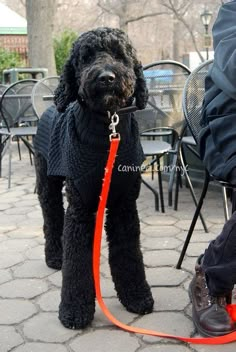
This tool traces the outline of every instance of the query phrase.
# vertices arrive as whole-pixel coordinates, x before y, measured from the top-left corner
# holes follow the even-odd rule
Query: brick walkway
[[[30,165],[27,153],[23,153],[23,159],[19,162],[17,152],[14,151],[12,186],[8,191],[6,177],[0,178],[0,311],[0,352],[83,352],[87,351],[98,352],[208,352],[212,351],[235,352],[236,343],[223,346],[188,345],[171,340],[130,334],[117,329],[108,322],[97,306],[95,317],[92,326],[83,331],[66,330],[57,319],[60,295],[61,273],[48,268],[44,262],[44,256],[41,211],[34,190],[34,168]],[[196,258],[204,249],[209,241],[218,234],[224,221],[221,196],[220,192],[210,191],[204,206],[203,212],[210,231],[209,235],[204,233],[200,223],[198,223],[181,270],[176,270],[175,266],[193,214],[194,208],[188,189],[181,189],[178,212],[166,207],[166,213],[162,214],[154,211],[154,202],[151,194],[143,185],[138,203],[142,232],[141,239],[147,276],[155,299],[155,305],[153,314],[142,317],[127,312],[116,298],[107,262],[107,249],[104,243],[102,257],[102,291],[108,306],[114,315],[123,322],[145,328],[155,329],[170,333],[188,336],[197,336],[191,320],[191,310],[187,290],[193,271]],[[3,163],[3,176],[6,176],[7,156]]]

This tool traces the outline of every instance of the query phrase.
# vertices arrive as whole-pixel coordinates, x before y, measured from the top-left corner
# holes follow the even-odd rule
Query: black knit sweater
[[[39,123],[37,133],[34,144],[36,153],[42,154],[47,161],[48,167],[48,176],[63,176],[73,180],[85,204],[94,207],[97,203],[101,189],[102,181],[104,174],[104,170],[108,156],[109,146],[109,137],[110,131],[108,127],[110,122],[106,116],[95,113],[81,107],[77,102],[69,106],[65,113],[58,113],[54,107],[50,107],[42,116]],[[113,172],[112,182],[111,186],[112,198],[117,201],[126,194],[129,189],[135,182],[140,173],[140,166],[144,160],[144,156],[139,138],[139,133],[137,123],[132,114],[125,114],[120,116],[120,122],[117,129],[121,136],[121,140]]]

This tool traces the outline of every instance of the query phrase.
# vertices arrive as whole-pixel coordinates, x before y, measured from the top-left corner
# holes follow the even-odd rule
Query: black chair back
[[[210,68],[214,60],[208,60],[203,63],[198,67],[194,70],[193,70],[186,83],[184,88],[183,97],[183,108],[184,116],[186,120],[188,126],[197,144],[199,143],[199,135],[202,128],[200,124],[202,108],[204,98],[205,90],[205,79]]]
[[[180,135],[184,120],[182,110],[182,94],[186,80],[190,73],[190,71],[188,67],[179,62],[171,60],[161,60],[144,66],[144,74],[147,84],[149,92],[149,98],[146,110],[135,113],[140,127],[140,132],[146,129],[157,127],[170,127],[175,129],[179,135]],[[140,120],[143,116],[143,121]]]
[[[31,98],[32,90],[37,80],[27,79],[28,80],[23,80],[16,82],[11,85],[3,92],[0,104],[0,110],[2,115],[3,121],[3,125],[8,128],[17,127],[21,124],[29,121],[33,121],[38,120],[33,110]]]
[[[33,108],[38,117],[39,118],[40,118],[45,110],[49,107],[54,104],[54,103],[53,99],[55,90],[57,87],[59,83],[59,77],[57,76],[48,76],[39,81],[38,82],[34,87],[32,93],[32,98]]]

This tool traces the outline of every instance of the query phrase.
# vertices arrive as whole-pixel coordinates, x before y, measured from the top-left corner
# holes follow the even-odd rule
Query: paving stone
[[[101,264],[100,269],[104,277],[109,278],[107,279],[111,279],[111,275],[110,268],[108,261],[107,260],[105,261]]]
[[[235,350],[235,343],[228,343],[230,344],[218,345],[211,345],[213,346],[205,345],[190,345],[194,350],[194,352],[230,352],[234,352]],[[202,337],[198,335],[194,337]]]
[[[34,342],[36,343],[27,343],[18,347],[13,351],[16,352],[67,352],[68,350],[65,346],[57,344],[49,343],[51,344],[44,343],[40,343]]]
[[[109,299],[104,299],[105,303],[112,315],[120,321],[126,324],[130,324],[139,315],[132,313],[128,312],[124,307],[119,301],[118,298],[113,298],[111,299],[107,298]],[[94,319],[92,323],[92,327],[97,328],[109,326],[113,326],[113,325],[105,316],[101,310],[98,304],[96,306],[96,311]]]
[[[0,211],[3,211],[7,209],[11,208],[12,205],[8,203],[0,203]]]
[[[179,254],[177,251],[171,250],[159,250],[155,251],[149,251],[144,253],[144,263],[149,267],[168,266],[172,266],[176,264],[179,256]]]
[[[215,233],[212,232],[206,233],[204,231],[200,230],[194,230],[193,234],[191,238],[191,243],[194,243],[203,242],[207,243],[214,239],[215,239],[216,236]],[[175,237],[183,241],[185,241],[187,235],[187,231],[184,231],[180,233]]]
[[[29,261],[25,261],[23,264],[21,264],[14,269],[13,268],[14,277],[17,278],[43,278],[48,276],[52,274],[52,273],[56,271],[52,269],[47,266],[44,260],[33,260]]]
[[[161,214],[157,213],[157,214],[150,216],[144,218],[146,219],[142,220],[148,225],[162,226],[173,225],[179,220],[171,216],[169,216],[165,214]]]
[[[32,303],[28,301],[13,299],[5,300],[7,299],[0,299],[0,324],[6,325],[9,324],[15,324],[20,322],[30,317],[37,312],[37,310],[33,303]]]
[[[42,214],[41,209],[32,209],[30,210],[32,211],[27,214],[30,219],[40,218],[42,222]]]
[[[187,249],[187,254],[190,258],[191,256],[193,257],[197,257],[201,254],[204,253],[205,249],[209,246],[208,245],[207,243],[194,243],[194,244],[190,242],[190,243]],[[181,247],[178,249],[180,250],[183,248]]]
[[[43,311],[58,311],[59,304],[61,299],[61,291],[59,290],[52,290],[48,292],[47,292],[40,297],[37,301],[37,303]]]
[[[154,239],[151,237],[146,236],[142,236],[141,239],[141,244],[143,249],[151,250],[168,249],[174,249],[180,246],[181,245],[181,241],[175,238],[169,237],[158,237]]]
[[[0,234],[9,233],[7,232],[12,231],[16,229],[18,227],[15,225],[4,224],[4,227],[1,223],[0,228]]]
[[[160,345],[154,344],[156,345],[150,346],[150,345],[142,350],[142,352],[188,352],[193,351],[188,347],[186,347],[182,344],[178,346],[169,344],[158,344]]]
[[[146,269],[146,273],[147,279],[150,285],[155,286],[164,286],[168,287],[180,285],[188,276],[189,274],[185,272],[182,270],[178,270],[174,268],[164,267],[162,268],[148,268]]]
[[[0,284],[4,283],[5,282],[10,281],[12,278],[12,276],[10,272],[8,271],[10,270],[0,270]]]
[[[35,240],[39,237],[40,237],[42,232],[41,231],[38,227],[31,225],[27,224],[29,225],[26,227],[21,226],[21,227],[7,233],[7,235],[9,238],[22,239],[26,238],[26,239],[30,238],[34,238]]]
[[[39,314],[28,320],[24,323],[23,331],[26,338],[31,339],[35,341],[46,342],[62,343],[66,341],[79,334],[79,331],[67,329],[63,327],[58,318],[58,313],[39,313]]]
[[[173,237],[179,233],[180,231],[180,229],[174,226],[148,226],[143,230],[143,234],[144,234],[147,236],[156,237],[160,237],[164,238],[169,237]]]
[[[182,230],[184,230],[188,231],[191,223],[192,218],[192,217],[190,218],[191,220],[181,220],[175,223],[175,226],[181,229]],[[200,220],[197,220],[197,222],[195,226],[195,230],[202,230],[203,228],[202,224]],[[206,221],[207,226],[209,226],[209,225]]]
[[[186,255],[182,264],[182,270],[185,270],[193,274],[195,273],[195,269],[196,259],[198,258],[194,257],[188,257],[188,255]]]
[[[20,221],[24,221],[25,219],[25,215],[19,215],[19,214],[17,215],[13,214],[15,215],[11,215],[11,224],[17,225]],[[9,222],[9,215],[5,214],[1,214],[1,224],[2,226],[6,224],[7,226]]]
[[[23,342],[23,340],[19,333],[16,332],[14,328],[15,327],[1,326],[0,327],[0,351],[3,352],[8,352],[12,350],[15,347],[19,345]]]
[[[155,311],[180,311],[185,309],[185,308],[189,303],[189,297],[187,292],[183,289],[178,287],[172,288],[162,287],[158,287],[160,288],[152,288],[152,292],[155,303],[154,308]]]
[[[208,215],[207,220],[209,222],[213,224],[223,225],[225,222],[225,220],[223,216],[221,218],[220,216],[218,217],[210,215]]]
[[[0,285],[0,297],[5,298],[24,298],[29,299],[39,295],[47,291],[48,290],[48,286],[45,281],[38,279],[17,279]]]
[[[22,199],[14,204],[16,205],[14,206],[21,206],[25,207],[25,206],[27,207],[28,206],[32,207],[38,205],[39,203],[38,199],[30,199],[24,200],[24,198]]]
[[[102,277],[101,280],[100,285],[101,283],[101,288],[102,296],[105,297],[116,297],[116,292],[114,288],[114,284],[111,278],[106,278]]]
[[[33,224],[38,226],[39,229],[42,229],[43,225],[43,219],[41,217],[31,218],[28,217],[28,214],[26,214],[24,219],[23,219],[19,222],[18,223],[19,226],[24,226],[24,227],[28,225],[30,223],[28,222],[33,222]]]
[[[61,287],[62,283],[62,275],[61,271],[58,271],[53,274],[47,277],[47,280],[51,283],[56,286]]]
[[[7,235],[5,235],[1,234],[0,237],[0,243],[7,240],[8,239]]]
[[[9,239],[0,243],[0,253],[3,252],[3,253],[16,252],[23,252],[26,250],[35,246],[37,246],[38,243],[32,239],[26,239],[23,241],[20,239]]]
[[[219,224],[211,226],[211,232],[215,234],[215,237],[219,235],[222,231],[223,227],[223,224]]]
[[[23,261],[24,259],[24,258],[21,254],[11,252],[13,253],[8,253],[6,257],[6,255],[0,255],[0,269],[7,268],[11,267]]]
[[[128,333],[120,331],[113,331],[99,330],[75,338],[73,342],[69,344],[73,352],[82,351],[111,352],[119,352],[124,351],[135,352],[139,346],[138,340],[132,335],[131,337]]]
[[[133,325],[144,328],[171,334],[185,336],[190,336],[194,330],[193,324],[192,324],[191,320],[186,317],[183,313],[167,312],[161,312],[155,313],[146,315],[137,319],[137,320]],[[145,335],[147,336],[143,336],[143,341],[148,342],[157,342],[162,338]],[[164,341],[168,341],[167,339]],[[170,340],[173,341],[175,340]]]
[[[27,258],[30,259],[31,259],[35,260],[40,259],[44,260],[45,258],[44,250],[44,246],[40,245],[37,246],[29,249],[24,253]]]
[[[45,240],[43,236],[43,231],[41,226],[40,225],[40,230],[41,232],[39,237],[36,238],[38,239],[36,239],[39,244],[41,245],[45,245]]]
[[[14,207],[10,209],[5,210],[4,213],[5,214],[10,215],[27,214],[31,212],[32,212],[32,207],[20,206],[22,207]]]

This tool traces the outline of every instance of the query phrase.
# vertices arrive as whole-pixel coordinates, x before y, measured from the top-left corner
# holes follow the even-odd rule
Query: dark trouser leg
[[[233,214],[236,210],[236,189],[233,189],[232,192],[232,212]]]
[[[36,187],[40,203],[42,210],[44,222],[43,228],[45,237],[45,256],[46,262],[48,266],[54,269],[61,269],[62,261],[62,238],[64,219],[64,212],[62,194],[63,178],[57,177],[47,177],[47,165],[46,160],[39,154],[35,156],[36,178]]]
[[[62,275],[63,279],[62,283],[61,302],[59,312],[59,318],[65,327],[79,329],[86,327],[92,321],[95,310],[95,294],[92,270],[92,252],[94,225],[94,214],[87,211],[77,191],[72,182],[68,181],[67,186],[67,190],[69,206],[66,212],[63,239],[63,260]]]
[[[208,248],[205,252],[203,261],[202,266],[205,272],[209,289],[211,295],[215,296],[219,296],[223,295],[228,294],[232,291],[233,287],[236,282],[236,211],[232,216],[229,221],[227,221],[221,233],[215,240],[211,242]]]
[[[107,214],[106,229],[109,246],[109,261],[112,276],[118,296],[121,302],[126,308],[129,311],[141,314],[151,313],[153,306],[153,300],[149,285],[146,280],[142,254],[140,248],[140,231],[139,220],[135,200],[128,200],[118,207],[113,209],[109,209]]]

